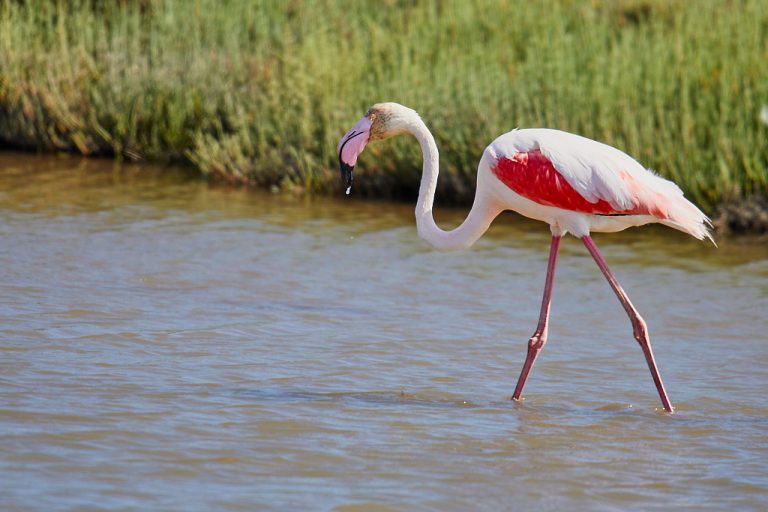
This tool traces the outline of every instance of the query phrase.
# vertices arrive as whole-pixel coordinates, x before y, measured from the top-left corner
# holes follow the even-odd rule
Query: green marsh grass
[[[515,127],[547,126],[571,131],[615,145],[679,184],[692,199],[711,212],[721,202],[765,191],[768,184],[768,127],[760,123],[760,109],[768,100],[768,3],[763,0],[423,1],[381,0],[373,3],[332,0],[281,1],[175,0],[104,2],[43,0],[32,2],[0,1],[0,139],[13,146],[140,159],[186,161],[212,176],[232,181],[324,193],[341,190],[336,171],[335,147],[340,136],[376,101],[397,101],[417,109],[435,134],[442,156],[438,200],[462,204],[472,200],[477,162],[483,149],[496,136]],[[417,145],[413,141],[399,140],[369,147],[360,160],[357,194],[404,198],[415,197],[421,168]]]

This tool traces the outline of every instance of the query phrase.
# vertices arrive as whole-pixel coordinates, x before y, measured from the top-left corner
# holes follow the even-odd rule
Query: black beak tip
[[[340,160],[340,172],[342,181],[346,188],[346,193],[349,194],[352,185],[353,179],[353,171],[354,167],[347,164]]]

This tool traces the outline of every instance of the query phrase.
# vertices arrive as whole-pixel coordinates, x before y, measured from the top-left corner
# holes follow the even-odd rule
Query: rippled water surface
[[[213,186],[169,170],[114,169],[111,164],[0,154],[0,509],[7,510],[589,510],[766,510],[768,503],[768,251],[764,240],[723,239],[718,249],[667,229],[644,228],[595,239],[647,322],[660,368],[677,413],[664,414],[626,316],[583,246],[575,239],[564,240],[555,287],[550,337],[519,404],[509,400],[537,319],[549,240],[548,228],[510,214],[503,216],[470,252],[434,253],[416,237],[411,206],[343,198],[305,200]],[[437,220],[448,227],[461,221],[463,211],[441,210]]]

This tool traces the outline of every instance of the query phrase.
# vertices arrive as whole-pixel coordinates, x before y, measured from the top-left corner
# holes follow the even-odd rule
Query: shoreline
[[[110,162],[118,168],[126,166],[133,168],[170,166],[182,170],[192,178],[204,179],[212,184],[229,186],[237,188],[256,189],[277,194],[299,196],[332,197],[335,189],[341,190],[341,186],[335,187],[337,175],[334,170],[326,169],[321,172],[323,186],[316,188],[306,188],[293,184],[273,185],[265,185],[246,180],[237,180],[222,174],[206,174],[190,162],[178,161],[134,161],[104,155],[94,156],[83,155],[75,152],[61,152],[41,151],[12,145],[5,140],[0,140],[0,153],[24,155],[30,158],[51,158],[60,157],[90,161],[100,161]],[[714,232],[719,235],[768,235],[768,193],[757,193],[748,196],[730,199],[716,205],[711,216]],[[411,194],[407,188],[401,189],[402,195],[389,190],[377,194],[375,187],[362,187],[362,197],[404,203],[409,202]],[[455,200],[455,198],[445,197],[439,201],[447,206],[463,208],[472,206],[471,200]],[[358,179],[358,189],[361,184]]]
[[[758,193],[735,200],[730,200],[722,203],[716,207],[716,211],[713,217],[713,224],[716,232],[726,234],[746,234],[763,235],[768,234],[768,193]]]

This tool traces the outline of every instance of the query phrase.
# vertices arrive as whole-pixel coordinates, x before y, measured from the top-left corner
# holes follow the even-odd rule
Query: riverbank
[[[546,126],[577,132],[623,149],[676,183],[714,218],[749,196],[760,197],[768,187],[768,128],[759,121],[760,108],[768,99],[768,47],[763,28],[768,22],[768,4],[762,1],[669,3],[659,0],[577,3],[554,0],[543,2],[421,2],[411,5],[311,1],[287,4],[167,0],[160,2],[121,2],[101,7],[85,1],[23,3],[0,3],[0,140],[13,147],[188,164],[217,179],[305,193],[335,193],[338,189],[335,149],[339,136],[373,101],[394,100],[417,108],[434,132],[444,160],[438,194],[442,203],[471,203],[477,159],[490,139],[516,126]],[[419,182],[418,147],[403,139],[373,148],[362,156],[356,194],[399,199],[415,197]]]
[[[718,206],[715,214],[713,223],[717,231],[721,233],[745,233],[768,234],[768,195],[760,195],[756,194],[737,201],[735,200],[724,203]]]

